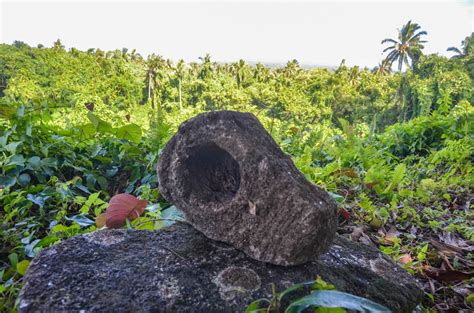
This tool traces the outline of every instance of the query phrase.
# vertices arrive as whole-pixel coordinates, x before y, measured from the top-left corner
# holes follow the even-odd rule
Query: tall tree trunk
[[[152,90],[151,97],[151,106],[154,111],[155,108],[155,95],[154,90]]]
[[[152,99],[152,104],[151,102],[152,108],[153,110],[154,108],[154,97],[152,93],[152,77],[151,73],[149,73],[148,82],[148,101],[151,97]]]
[[[178,83],[179,95],[179,105],[180,113],[182,113],[182,99],[181,84],[181,79],[178,79]]]

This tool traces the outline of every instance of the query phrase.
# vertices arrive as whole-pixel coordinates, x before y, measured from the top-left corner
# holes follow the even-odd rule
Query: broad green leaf
[[[315,313],[345,313],[346,311],[345,309],[341,308],[321,308],[321,307],[316,309]]]
[[[336,290],[336,287],[333,285],[325,281],[319,276],[318,276],[314,283],[313,288],[315,290]]]
[[[93,136],[96,132],[96,130],[95,126],[91,123],[87,123],[87,124],[77,126],[76,128],[79,132],[79,137],[82,139],[89,138]]]
[[[266,308],[260,308],[261,304],[266,303],[268,306],[271,302],[271,301],[265,298],[260,298],[262,299],[258,299],[250,303],[246,308],[244,312],[245,313],[253,313],[268,312],[268,309]]]
[[[339,203],[343,203],[345,199],[344,197],[338,194],[330,192],[328,192],[333,199],[337,202]]]
[[[25,173],[21,174],[18,178],[18,182],[21,186],[25,186],[29,184],[31,180],[31,178],[29,174]]]
[[[36,239],[24,247],[25,251],[25,253],[28,257],[32,258],[36,256],[37,251],[39,251],[39,248],[36,248],[36,246],[40,241],[40,239]]]
[[[21,141],[16,141],[18,142],[13,142],[9,144],[7,144],[4,148],[4,149],[12,154],[15,154],[18,146],[23,142]]]
[[[41,166],[46,167],[50,167],[56,169],[58,165],[58,163],[57,159],[50,157],[49,158],[45,158],[41,160]]]
[[[17,271],[20,275],[24,276],[27,270],[30,263],[30,261],[28,260],[22,260],[22,261],[18,263],[16,267]]]
[[[18,255],[16,253],[12,253],[8,255],[8,258],[12,267],[16,268],[18,261]]]
[[[94,190],[95,188],[96,181],[97,181],[93,174],[88,174],[86,177],[86,184],[88,189],[90,190]]]
[[[0,177],[0,188],[4,188],[14,186],[17,181],[15,177],[1,176]]]
[[[132,221],[132,225],[135,225],[135,228],[141,230],[154,230],[155,228],[155,222],[154,220],[147,217],[140,217]]]
[[[178,220],[176,221],[184,220],[184,216],[182,212],[173,205],[162,211],[161,212],[161,217],[165,219],[168,219],[163,221],[163,227],[166,227],[171,225],[175,223],[173,220]]]
[[[104,133],[112,133],[113,131],[111,124],[99,118],[91,112],[88,112],[87,115],[88,118],[91,122],[97,132]]]
[[[37,156],[32,156],[34,157],[30,157],[27,162],[28,162],[32,169],[36,170],[40,168],[41,162],[41,158]]]
[[[49,196],[45,196],[29,194],[27,196],[27,200],[28,200],[36,204],[41,208],[44,206],[46,200],[50,198]]]
[[[23,166],[25,164],[25,160],[23,156],[24,155],[14,155],[6,165],[9,166],[14,165]]]
[[[280,293],[279,292],[278,298],[280,302],[285,296],[294,291],[310,286],[314,284],[314,281],[310,281],[306,282],[293,285],[289,287]]]
[[[97,181],[99,184],[102,190],[107,191],[108,187],[108,182],[106,178],[102,176],[98,176],[100,177],[97,177]]]
[[[39,247],[47,247],[53,243],[59,240],[59,238],[57,236],[53,235],[48,235],[40,240],[37,245]]]
[[[285,312],[288,313],[299,313],[310,307],[339,308],[343,308],[360,312],[380,313],[391,312],[388,308],[367,299],[343,292],[331,290],[326,290],[322,291],[313,291],[311,294],[293,302],[289,305]]]
[[[77,215],[70,217],[66,217],[66,220],[72,221],[76,223],[82,228],[90,226],[95,224],[96,223],[92,220],[83,215]]]
[[[140,143],[142,135],[142,131],[140,127],[140,126],[137,125],[132,123],[133,124],[126,125],[116,129],[115,133],[118,138],[125,139],[137,144]]]

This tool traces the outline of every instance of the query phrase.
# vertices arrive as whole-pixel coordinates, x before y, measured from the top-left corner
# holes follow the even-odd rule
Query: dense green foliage
[[[307,178],[331,192],[342,208],[340,232],[350,233],[354,240],[361,240],[377,246],[423,279],[430,279],[432,272],[464,274],[464,286],[457,280],[457,288],[449,288],[448,280],[432,279],[433,289],[427,283],[425,307],[444,302],[454,309],[469,307],[469,270],[474,262],[472,244],[474,230],[471,204],[474,179],[472,162],[474,125],[473,48],[464,49],[466,53],[450,59],[436,55],[418,55],[412,69],[395,73],[341,65],[335,70],[319,68],[303,70],[294,59],[282,68],[273,69],[260,64],[251,67],[242,60],[232,64],[217,64],[207,55],[197,63],[172,62],[154,54],[145,59],[134,51],[120,50],[105,52],[95,48],[85,52],[72,48],[67,52],[58,40],[52,48],[32,47],[20,42],[0,47],[0,310],[13,309],[27,263],[41,249],[73,235],[95,230],[94,218],[104,211],[110,197],[121,192],[131,193],[149,201],[145,214],[127,226],[148,229],[160,228],[163,224],[158,219],[168,205],[158,194],[155,167],[160,150],[181,122],[203,111],[226,109],[253,112]],[[472,44],[472,34],[464,43]]]

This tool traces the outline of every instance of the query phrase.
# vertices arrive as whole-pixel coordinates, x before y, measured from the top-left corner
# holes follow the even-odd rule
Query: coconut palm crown
[[[410,19],[398,32],[398,40],[387,38],[381,42],[382,44],[389,43],[391,45],[383,50],[384,53],[390,51],[386,57],[387,62],[391,65],[398,60],[398,70],[401,71],[404,63],[408,67],[410,67],[410,60],[412,64],[419,57],[424,46],[422,45],[427,41],[421,40],[421,35],[427,35],[427,31],[420,31],[421,26],[416,23],[412,23]]]

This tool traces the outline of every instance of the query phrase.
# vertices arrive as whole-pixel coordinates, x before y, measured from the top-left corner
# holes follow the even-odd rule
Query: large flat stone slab
[[[384,305],[397,312],[411,312],[423,296],[411,275],[376,250],[337,236],[330,250],[315,261],[296,266],[286,267],[256,261],[229,245],[210,240],[193,228],[185,224],[176,224],[159,232],[128,230],[105,230],[71,238],[41,252],[32,262],[24,278],[25,283],[20,295],[19,308],[20,312],[165,312],[242,312],[248,303],[255,299],[271,296],[271,283],[275,284],[279,291],[293,284],[313,280],[319,275],[325,280],[335,285],[339,290],[365,297]]]
[[[258,260],[279,265],[295,265],[314,260],[328,249],[336,233],[338,209],[329,194],[307,180],[295,166],[289,156],[284,153],[253,114],[229,111],[205,112],[183,123],[177,132],[166,145],[161,154],[158,165],[159,187],[162,195],[185,213],[186,219],[197,229],[209,238],[228,243],[241,250],[251,257]]]

